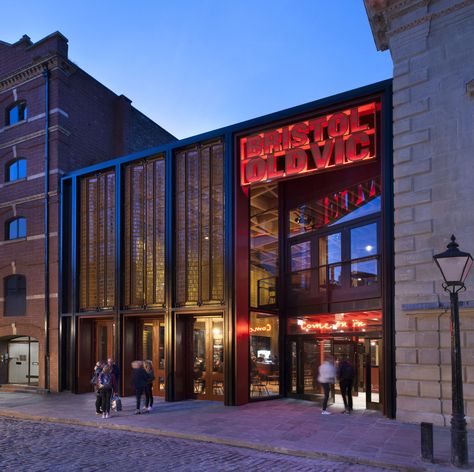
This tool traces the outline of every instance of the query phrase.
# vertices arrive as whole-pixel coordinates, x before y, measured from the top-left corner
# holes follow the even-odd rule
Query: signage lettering
[[[241,177],[241,186],[269,181],[311,172],[318,172],[376,158],[376,113],[380,105],[374,102],[328,115],[319,117],[276,129],[245,137],[240,140]]]
[[[298,324],[301,330],[306,332],[313,331],[335,331],[345,329],[362,329],[366,327],[367,323],[357,320],[350,321],[337,321],[333,323],[327,322],[309,322],[303,321]]]
[[[266,332],[270,332],[272,329],[271,325],[268,322],[266,325],[262,326],[250,327],[250,333]]]

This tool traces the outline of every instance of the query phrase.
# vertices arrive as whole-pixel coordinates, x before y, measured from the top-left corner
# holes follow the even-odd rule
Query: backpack
[[[97,383],[98,377],[97,373],[94,373],[90,381],[91,386],[92,385],[96,385]]]

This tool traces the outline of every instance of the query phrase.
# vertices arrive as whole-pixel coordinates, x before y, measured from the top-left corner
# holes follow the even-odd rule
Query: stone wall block
[[[413,332],[397,332],[395,336],[396,338],[396,346],[399,347],[413,347],[416,345],[415,342],[415,333]],[[402,378],[404,378],[403,375]]]
[[[411,161],[412,159],[412,149],[410,148],[404,148],[402,149],[394,149],[393,155],[393,159],[394,165],[397,165],[402,163]]]
[[[420,332],[418,331],[415,336],[416,342],[416,347],[425,347],[438,348],[439,342],[438,333],[428,332]],[[432,360],[432,363],[438,363],[438,358]]]
[[[430,203],[432,200],[432,194],[431,189],[415,192],[408,194],[404,194],[399,196],[395,196],[394,203],[396,209],[406,207],[412,207],[419,204],[426,203]],[[431,227],[428,231],[429,232],[433,231]],[[419,232],[415,234],[420,234]]]
[[[395,252],[398,253],[415,250],[415,237],[411,236],[407,236],[407,237],[395,239]]]
[[[406,380],[401,380],[397,382],[397,395],[399,396],[403,395],[408,396],[415,396],[415,397],[419,395],[419,383],[418,381]]]
[[[394,193],[397,194],[414,191],[413,190],[413,181],[411,177],[407,177],[403,178],[398,178],[394,183]]]
[[[400,91],[404,89],[409,88],[422,83],[428,81],[429,77],[429,71],[427,67],[413,70],[412,68],[409,73],[398,76],[394,76],[393,84],[393,88],[395,92]]]
[[[409,117],[425,113],[429,111],[430,107],[430,103],[429,98],[424,98],[416,101],[411,100],[411,101],[405,104],[397,106],[394,110],[393,114],[393,118],[394,122]]]
[[[404,294],[411,296],[419,297],[420,295],[429,294],[433,293],[433,283],[429,282],[420,282],[416,281],[406,282],[398,281],[396,285],[398,290],[402,290]]]
[[[411,130],[411,119],[408,117],[395,121],[393,124],[393,135],[397,135],[400,134],[405,133]]]
[[[397,182],[397,179],[409,176],[416,176],[417,174],[421,174],[426,173],[431,171],[431,158],[426,158],[422,159],[418,159],[414,161],[407,163],[394,166],[394,174],[395,182]]]
[[[404,267],[402,268],[397,268],[395,271],[395,281],[398,282],[414,281],[416,277],[415,271],[415,267]]]
[[[394,149],[399,149],[421,143],[428,142],[430,138],[430,129],[425,129],[427,130],[422,130],[410,133],[394,136],[393,145]]]
[[[419,349],[418,352],[418,360],[420,364],[435,365],[439,365],[440,357],[440,353],[438,349],[436,348],[428,348],[426,349]]]
[[[421,383],[420,384],[420,396],[426,398],[433,398],[438,399],[440,398],[441,390],[441,386],[440,382],[432,381],[426,381]]]
[[[405,89],[401,91],[399,91],[394,93],[392,98],[393,102],[393,106],[396,107],[403,104],[408,103],[410,100],[411,92],[410,94],[410,89]]]
[[[415,412],[421,412],[435,413],[439,412],[440,403],[438,399],[415,397],[397,397],[397,408],[398,408]]]
[[[399,364],[416,364],[417,362],[417,353],[415,349],[397,348],[396,351],[396,363]]]
[[[393,75],[394,77],[398,77],[409,73],[410,69],[410,59],[406,59],[401,61],[394,64]]]
[[[417,380],[421,381],[425,380],[432,381],[439,381],[439,368],[436,366],[419,365],[415,365],[397,364],[397,378],[401,380]]]
[[[432,250],[423,250],[425,251],[420,251],[408,253],[395,254],[395,265],[398,269],[398,267],[413,265],[421,263],[431,262],[433,253]]]
[[[414,219],[414,209],[410,207],[404,207],[406,208],[395,209],[394,216],[395,225],[396,224],[411,221]]]
[[[438,331],[438,321],[437,317],[432,316],[428,316],[424,317],[422,316],[417,318],[417,330],[420,331],[426,332],[427,331]]]
[[[395,328],[398,334],[404,331],[416,331],[416,319],[412,316],[408,316],[402,313],[397,312],[395,318]],[[410,344],[408,345],[412,346],[415,344]],[[399,348],[397,344],[397,349]]]

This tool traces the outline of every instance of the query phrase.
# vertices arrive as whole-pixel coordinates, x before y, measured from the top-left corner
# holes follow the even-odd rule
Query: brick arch
[[[11,323],[7,325],[0,326],[0,340],[4,340],[1,338],[12,338],[24,336],[29,336],[36,339],[40,344],[40,349],[42,348],[43,340],[43,333],[42,329],[38,327],[28,323],[14,322],[16,328],[14,332]]]

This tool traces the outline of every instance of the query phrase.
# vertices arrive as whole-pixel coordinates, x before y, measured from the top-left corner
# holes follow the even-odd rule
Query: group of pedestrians
[[[320,365],[319,370],[318,382],[322,385],[324,393],[322,412],[323,415],[329,415],[332,413],[327,410],[330,390],[330,385],[335,383],[337,378],[339,385],[344,404],[344,411],[341,413],[350,414],[353,410],[352,391],[355,374],[354,367],[346,356],[340,361],[336,369],[331,357],[328,356]]]
[[[117,405],[120,400],[118,396],[118,388],[120,376],[120,369],[113,359],[109,358],[106,362],[102,361],[98,361],[94,367],[91,383],[94,385],[94,389],[96,393],[96,399],[95,406],[97,415],[101,415],[105,419],[110,417],[112,400],[113,398]],[[148,360],[136,360],[131,363],[132,371],[132,384],[135,390],[136,400],[136,407],[135,414],[148,413],[152,410],[153,402],[153,382],[155,379],[152,361]],[[141,409],[141,401],[143,394],[145,398],[143,409]]]
[[[118,366],[111,357],[106,361],[108,362],[98,361],[95,366],[91,382],[94,386],[96,394],[96,399],[95,406],[97,415],[101,415],[104,419],[110,417],[111,401],[112,397],[118,394],[118,384],[120,376],[120,371]]]

